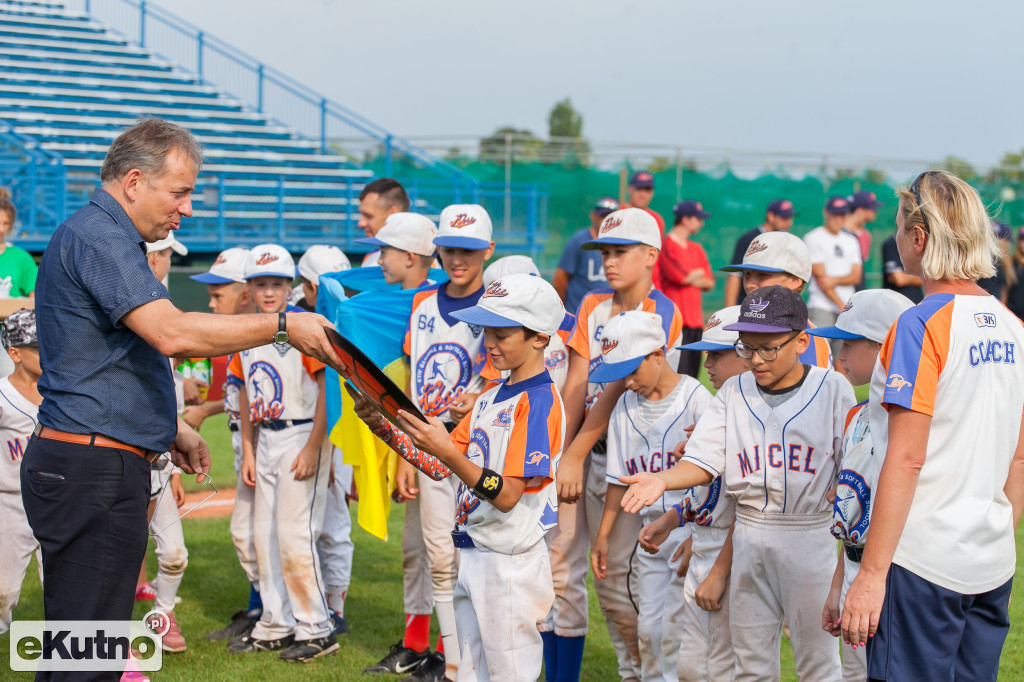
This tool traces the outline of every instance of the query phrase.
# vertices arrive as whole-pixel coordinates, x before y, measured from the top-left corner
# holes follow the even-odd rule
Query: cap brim
[[[459,248],[474,250],[484,250],[490,248],[491,242],[480,239],[466,237],[448,236],[434,237],[433,244],[438,247]]]
[[[797,331],[792,329],[775,326],[756,323],[742,322],[738,322],[722,327],[723,330],[730,331],[753,333],[783,333]]]
[[[711,218],[712,214],[711,212],[703,211],[701,211],[698,216],[702,219],[707,219]]]
[[[278,277],[293,280],[297,276],[294,272],[290,274],[278,272],[266,271],[264,272],[260,272],[249,274],[244,276],[244,280],[248,280],[260,277]]]
[[[523,326],[521,323],[506,317],[497,314],[487,310],[479,306],[472,307],[452,312],[451,316],[466,323],[480,326],[496,328],[505,327],[518,327]]]
[[[384,246],[389,246],[388,244],[374,237],[369,238],[362,238],[354,240],[355,243],[372,245],[377,247]]]
[[[845,331],[836,326],[829,326],[820,328],[806,329],[807,333],[814,336],[833,339],[838,339],[853,340],[866,338],[865,336]]]
[[[585,242],[579,247],[583,250],[594,250],[598,248],[602,245],[628,245],[643,244],[640,240],[612,237],[606,237]]]
[[[209,272],[206,272],[190,276],[190,279],[194,281],[206,284],[224,284],[237,282],[236,280],[216,275]]]
[[[645,356],[640,357],[617,363],[608,363],[602,362],[595,367],[589,374],[589,380],[594,383],[607,383],[619,380],[624,378],[635,371],[643,361]]]
[[[654,185],[653,182],[642,182],[635,184],[630,183],[630,187],[634,189],[653,189]]]
[[[733,264],[720,268],[719,271],[726,272],[741,272],[744,270],[750,270],[760,272],[779,273],[783,273],[787,272],[783,269],[751,264]]]
[[[688,344],[676,347],[677,349],[695,351],[714,351],[735,350],[734,346],[722,344],[718,344],[707,342],[696,342],[694,343]]]
[[[172,243],[170,248],[177,254],[181,256],[186,256],[189,252],[187,247],[181,242],[176,240]]]

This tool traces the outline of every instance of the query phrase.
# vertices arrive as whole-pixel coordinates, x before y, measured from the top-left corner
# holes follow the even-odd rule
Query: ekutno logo
[[[10,631],[10,668],[14,671],[125,671],[129,666],[136,671],[151,672],[162,668],[162,635],[166,633],[170,623],[167,615],[159,611],[151,611],[140,621],[13,621]]]

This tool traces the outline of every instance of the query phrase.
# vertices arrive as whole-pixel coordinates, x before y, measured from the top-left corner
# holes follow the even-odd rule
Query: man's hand
[[[186,423],[178,417],[178,431],[171,450],[172,462],[186,473],[191,474],[208,474],[211,463],[208,443]]]
[[[684,578],[687,574],[689,565],[693,555],[693,550],[692,545],[693,543],[692,536],[686,539],[677,549],[673,555],[670,561],[679,561],[676,571],[676,575],[680,578]]]
[[[464,393],[456,399],[455,403],[450,406],[448,410],[452,418],[453,423],[457,424],[471,412],[479,393]]]
[[[622,500],[621,505],[624,510],[629,513],[638,513],[642,508],[652,505],[661,498],[667,488],[665,481],[657,475],[645,472],[629,476],[619,477],[619,481],[624,485],[629,486]]]
[[[185,504],[185,493],[181,481],[181,475],[176,473],[170,477],[169,485],[177,507],[180,509]]]
[[[293,461],[290,469],[294,474],[294,480],[303,480],[313,475],[316,471],[320,451],[318,447],[313,447],[308,444],[300,450],[300,451]]]
[[[400,503],[409,500],[414,500],[419,491],[417,487],[417,471],[414,466],[402,458],[398,459],[396,474],[396,486],[393,496],[396,502]]]
[[[336,370],[341,366],[341,362],[329,341],[323,327],[335,328],[324,316],[313,313],[288,313],[286,317],[286,327],[289,338],[289,344],[305,355],[321,361]]]
[[[570,504],[576,503],[581,499],[583,492],[583,463],[568,459],[562,459],[559,464],[556,479],[558,487],[558,498],[559,502]]]

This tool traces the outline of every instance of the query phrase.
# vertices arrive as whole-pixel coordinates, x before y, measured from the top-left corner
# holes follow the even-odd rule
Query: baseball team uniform
[[[243,455],[240,429],[239,400],[239,389],[246,383],[241,371],[241,363],[235,361],[237,354],[229,359],[224,390],[224,407],[230,432],[237,480],[235,500],[230,519],[230,531],[239,563],[251,585],[259,591],[259,574],[254,540],[253,511],[255,488],[246,484],[241,475]]]

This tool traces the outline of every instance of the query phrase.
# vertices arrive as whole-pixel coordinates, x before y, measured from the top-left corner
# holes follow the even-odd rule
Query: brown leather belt
[[[57,441],[130,451],[151,463],[163,453],[128,445],[114,439],[97,434],[75,434],[60,431],[38,424],[33,432],[37,437]]]

